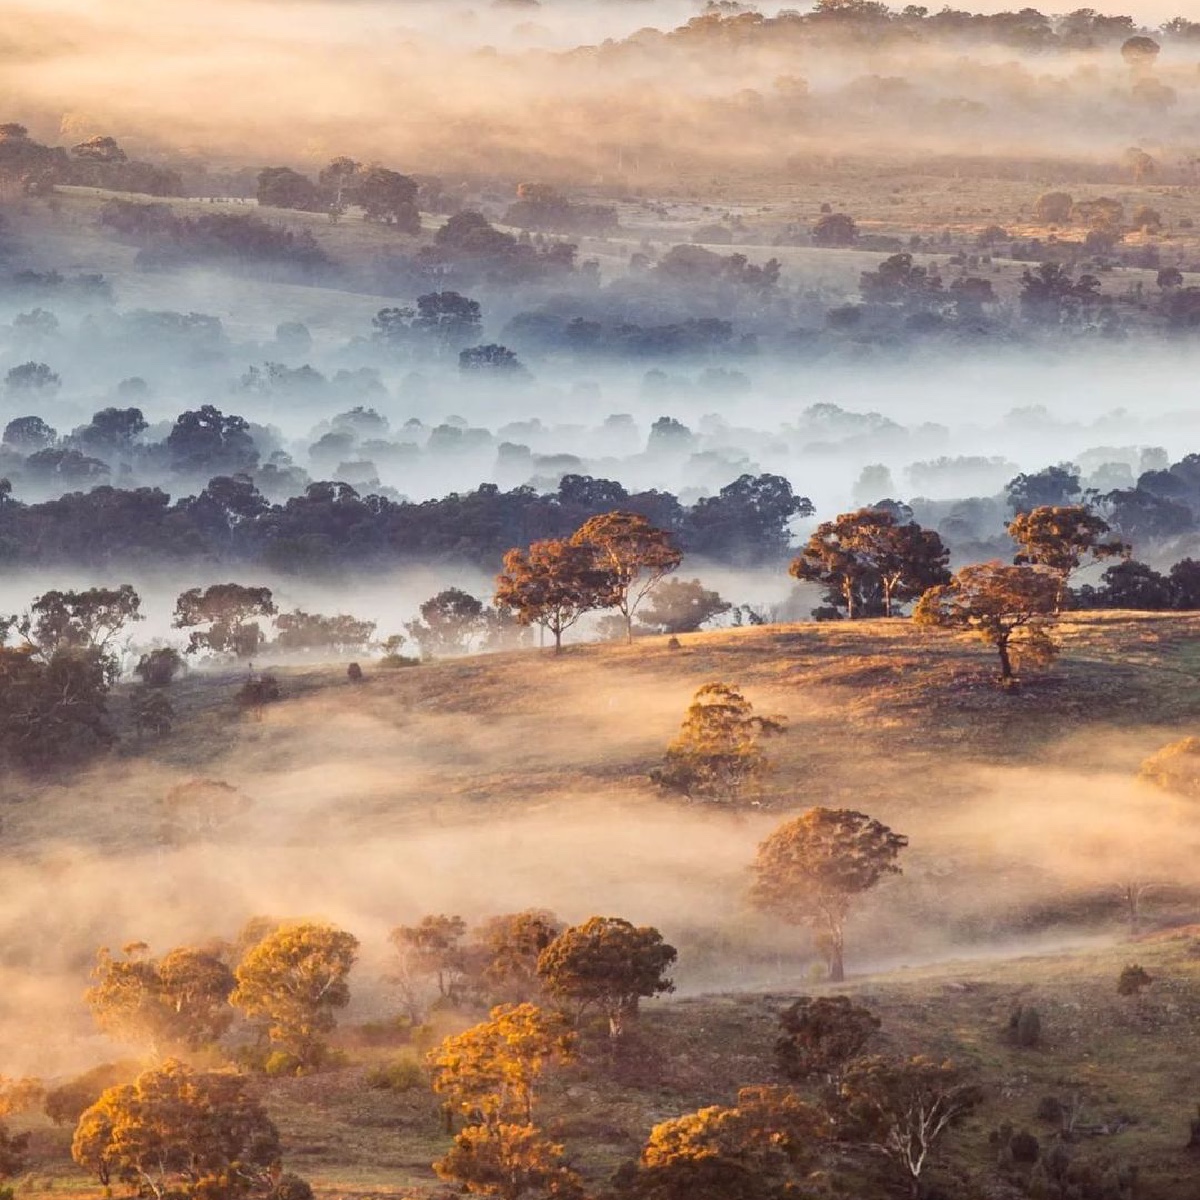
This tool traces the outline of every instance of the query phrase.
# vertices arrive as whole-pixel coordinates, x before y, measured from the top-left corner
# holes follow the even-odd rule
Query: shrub
[[[159,688],[169,686],[178,674],[185,670],[186,664],[182,655],[172,647],[164,647],[151,650],[141,656],[133,673],[139,677],[146,686]]]
[[[237,693],[238,702],[244,707],[260,709],[266,704],[280,700],[283,692],[278,681],[273,675],[265,674],[257,678],[247,679]]]
[[[379,660],[379,666],[386,669],[396,669],[419,666],[421,662],[420,657],[398,654],[388,654]]]
[[[1152,982],[1152,978],[1139,964],[1131,964],[1124,967],[1118,978],[1117,991],[1121,996],[1137,995]]]
[[[371,1069],[366,1076],[366,1086],[376,1089],[397,1092],[406,1092],[426,1085],[428,1081],[426,1073],[419,1063],[412,1058],[405,1057],[395,1059]]]
[[[361,683],[364,678],[363,672],[361,666],[356,662],[352,662],[348,665],[347,672],[347,678],[352,683]]]
[[[1018,1005],[1009,1018],[1008,1029],[1010,1040],[1020,1048],[1033,1048],[1041,1043],[1041,1021],[1039,1012],[1034,1007]]]
[[[289,1077],[299,1074],[302,1066],[300,1059],[295,1055],[289,1052],[281,1050],[275,1050],[265,1057],[262,1068],[264,1073],[270,1078]]]
[[[1038,1138],[1030,1132],[1022,1130],[1014,1134],[1009,1141],[1009,1147],[1014,1163],[1032,1164],[1037,1162],[1040,1152],[1040,1144]]]

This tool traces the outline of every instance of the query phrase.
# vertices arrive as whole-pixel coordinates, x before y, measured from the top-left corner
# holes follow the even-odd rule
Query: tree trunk
[[[829,947],[828,952],[830,981],[837,983],[843,982],[845,978],[844,965],[844,935],[843,928],[840,922],[830,920],[829,933]]]
[[[848,619],[854,620],[855,615],[854,596],[853,585],[849,580],[843,586],[843,592],[846,602]]]
[[[888,580],[884,579],[882,583],[884,595],[885,617],[890,618],[892,615],[892,587]]]
[[[627,640],[627,644],[632,645],[633,641],[632,623],[633,617],[632,612],[625,612],[624,615],[626,626]]]
[[[1008,636],[1005,636],[998,640],[996,644],[1001,664],[1001,679],[1007,681],[1013,679],[1013,674],[1009,650]]]
[[[553,630],[555,642],[554,651],[555,654],[561,654],[562,648],[562,629],[556,626]]]

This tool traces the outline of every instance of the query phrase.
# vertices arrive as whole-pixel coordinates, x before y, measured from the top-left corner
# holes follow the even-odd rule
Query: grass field
[[[284,1134],[288,1163],[328,1198],[440,1195],[429,1165],[445,1145],[434,1098],[421,1086],[399,1093],[364,1086],[371,1063],[419,1054],[436,1034],[472,1018],[447,1013],[419,1046],[367,1037],[361,1023],[395,1011],[377,985],[382,915],[347,900],[399,868],[411,874],[425,852],[449,880],[435,902],[497,912],[544,898],[571,920],[613,902],[653,915],[681,950],[678,996],[648,1005],[631,1049],[612,1061],[599,1044],[548,1088],[542,1120],[595,1183],[636,1153],[651,1124],[706,1104],[732,1102],[740,1086],[775,1080],[771,1051],[778,1011],[797,994],[823,990],[806,936],[742,912],[737,878],[757,839],[786,813],[816,802],[860,807],[913,837],[905,875],[854,923],[847,988],[883,1017],[882,1048],[952,1057],[975,1069],[987,1088],[986,1104],[955,1137],[948,1171],[963,1197],[1014,1195],[993,1180],[988,1133],[1003,1121],[1053,1140],[1035,1110],[1047,1094],[1081,1104],[1075,1153],[1091,1161],[1132,1160],[1141,1165],[1143,1200],[1195,1200],[1198,1164],[1182,1149],[1196,1102],[1194,1065],[1200,1049],[1200,938],[1189,849],[1178,889],[1148,905],[1147,931],[1132,941],[1121,925],[1115,886],[1065,865],[1097,850],[1078,814],[1148,802],[1130,781],[1142,756],[1194,729],[1200,710],[1200,617],[1114,614],[1068,618],[1060,664],[1011,693],[998,691],[987,647],[896,622],[764,627],[685,636],[678,651],[661,639],[462,659],[389,672],[369,667],[364,685],[350,685],[340,665],[280,669],[286,699],[257,718],[234,707],[237,673],[196,672],[175,687],[178,729],[160,742],[126,738],[113,760],[82,778],[33,785],[7,779],[4,835],[21,861],[70,843],[119,864],[148,840],[164,788],[195,773],[231,779],[256,801],[251,823],[216,850],[235,889],[246,854],[261,878],[312,850],[356,873],[343,895],[314,875],[308,905],[326,902],[365,942],[359,985],[373,1000],[347,1013],[339,1037],[348,1065],[313,1077],[257,1084]],[[656,796],[645,781],[695,688],[712,678],[738,683],[759,709],[787,715],[791,730],[770,746],[776,769],[762,810],[714,814]],[[36,1160],[22,1195],[98,1196],[66,1160],[70,1132],[34,1121]],[[1044,1046],[1018,1051],[1002,1035],[1014,1004],[1035,1004],[1043,1018]],[[1118,997],[1116,975],[1137,960],[1156,980],[1142,997]],[[1196,814],[1177,809],[1170,830],[1177,849],[1195,844]],[[545,829],[574,821],[583,832],[554,841]],[[1035,846],[1059,841],[1053,874]],[[565,858],[558,873],[536,856],[548,848]],[[200,913],[215,923],[224,909],[215,900]]]

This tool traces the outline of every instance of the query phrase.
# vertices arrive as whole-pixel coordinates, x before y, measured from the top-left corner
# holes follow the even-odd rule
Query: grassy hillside
[[[339,1036],[348,1064],[318,1076],[260,1084],[285,1138],[289,1166],[313,1180],[321,1196],[426,1196],[438,1191],[429,1164],[445,1145],[433,1098],[421,1085],[400,1093],[365,1086],[371,1065],[419,1056],[432,1039],[472,1016],[447,1013],[414,1044],[378,1026],[396,1006],[384,988],[386,923],[439,909],[477,915],[543,902],[571,921],[601,910],[655,921],[681,950],[677,997],[648,1006],[633,1047],[613,1061],[600,1045],[550,1087],[544,1119],[595,1182],[636,1153],[651,1124],[706,1104],[733,1102],[739,1086],[772,1081],[777,1012],[798,994],[824,990],[807,936],[744,910],[744,870],[757,840],[787,813],[817,802],[861,807],[911,836],[904,878],[888,885],[851,926],[848,986],[883,1017],[882,1047],[954,1057],[974,1067],[988,1088],[985,1106],[956,1137],[949,1167],[956,1197],[1014,1195],[992,1180],[988,1133],[1005,1120],[1051,1140],[1035,1111],[1047,1094],[1081,1103],[1076,1152],[1089,1160],[1133,1159],[1143,1166],[1143,1200],[1195,1200],[1199,1165],[1184,1152],[1200,1047],[1200,931],[1193,894],[1196,814],[1157,803],[1131,781],[1142,756],[1194,729],[1200,710],[1200,617],[1115,614],[1070,617],[1060,664],[1009,694],[996,689],[991,651],[976,641],[895,622],[761,627],[685,636],[676,651],[662,639],[470,658],[387,672],[368,666],[366,683],[350,685],[342,665],[280,668],[286,699],[255,717],[232,702],[241,673],[197,671],[174,688],[178,728],[161,742],[125,737],[116,755],[80,780],[6,781],[5,838],[19,861],[57,852],[64,895],[90,853],[122,877],[123,930],[155,941],[231,931],[251,901],[266,911],[318,911],[354,930],[364,942],[355,995]],[[733,815],[658,797],[645,782],[696,687],[715,678],[740,685],[759,710],[786,715],[790,732],[769,745],[776,768],[762,809]],[[254,799],[250,817],[205,848],[153,850],[163,791],[197,773],[230,780]],[[1132,941],[1121,925],[1117,889],[1129,859],[1148,852],[1135,826],[1184,858],[1153,861],[1183,886],[1154,897],[1144,934]],[[70,1133],[36,1122],[37,1162],[23,1194],[98,1195],[64,1160]],[[1028,1051],[1010,1047],[1001,1034],[1016,1002],[1040,1009],[1045,1045]],[[1143,997],[1118,997],[1116,975],[1136,960],[1156,979]],[[83,944],[63,973],[78,997],[87,972]],[[222,884],[191,906],[181,894],[209,876]],[[309,871],[289,892],[271,881],[301,864]],[[92,1042],[92,1058],[120,1053]]]

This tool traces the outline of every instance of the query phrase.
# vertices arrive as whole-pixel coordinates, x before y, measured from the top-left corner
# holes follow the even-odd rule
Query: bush
[[[1017,1047],[1032,1048],[1041,1043],[1041,1021],[1039,1012],[1034,1007],[1018,1005],[1010,1016],[1008,1026],[1009,1038]]]
[[[406,1092],[427,1085],[428,1079],[425,1071],[415,1059],[404,1057],[395,1059],[371,1069],[366,1076],[366,1085],[374,1089],[401,1092]]]
[[[1009,1148],[1014,1162],[1024,1164],[1032,1164],[1037,1162],[1040,1152],[1040,1143],[1037,1137],[1030,1132],[1022,1130],[1014,1134],[1009,1142]]]
[[[1123,968],[1119,976],[1117,986],[1118,994],[1123,996],[1136,995],[1151,984],[1152,978],[1139,964],[1130,964]]]
[[[396,669],[419,666],[421,662],[420,657],[398,654],[389,654],[380,659],[379,666],[386,669]]]
[[[347,678],[352,683],[362,683],[364,676],[361,666],[356,662],[352,662],[348,665],[347,672]]]
[[[268,1077],[275,1078],[295,1076],[300,1073],[302,1066],[300,1059],[295,1055],[282,1050],[276,1050],[267,1055],[263,1061],[262,1070]]]
[[[278,681],[273,675],[265,674],[259,677],[246,680],[237,693],[238,702],[244,707],[261,708],[266,704],[278,701],[282,698],[282,691]]]
[[[182,673],[186,667],[184,657],[171,646],[152,650],[140,657],[133,673],[139,677],[146,686],[160,688],[169,686],[178,674]]]

